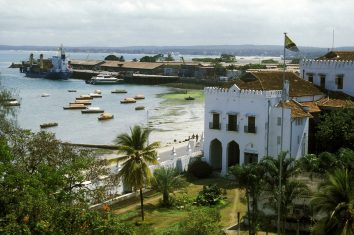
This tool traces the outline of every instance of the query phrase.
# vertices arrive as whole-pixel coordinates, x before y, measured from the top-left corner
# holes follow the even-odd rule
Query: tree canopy
[[[117,61],[124,62],[125,60],[123,56],[118,57],[115,55],[111,54],[111,55],[106,56],[104,60],[113,61]]]

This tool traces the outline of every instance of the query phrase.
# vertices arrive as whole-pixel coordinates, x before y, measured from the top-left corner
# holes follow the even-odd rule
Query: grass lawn
[[[246,212],[246,205],[242,203],[240,199],[244,196],[243,192],[230,186],[229,181],[221,178],[209,178],[211,179],[197,180],[192,180],[188,187],[175,193],[176,197],[184,195],[190,199],[194,199],[202,189],[204,185],[215,183],[225,191],[226,195],[225,204],[218,207],[220,209],[221,219],[221,225],[224,227],[228,227],[236,223],[237,219],[237,211],[241,211],[241,217]],[[177,227],[179,223],[187,218],[188,214],[189,208],[178,209],[174,208],[162,208],[158,205],[161,198],[161,194],[152,192],[144,197],[145,213],[145,224],[146,224],[154,228],[156,234],[162,234],[167,231],[170,231]],[[138,223],[141,221],[140,212],[140,207],[139,198],[120,203],[112,207],[113,212],[118,214],[121,219],[126,222]]]

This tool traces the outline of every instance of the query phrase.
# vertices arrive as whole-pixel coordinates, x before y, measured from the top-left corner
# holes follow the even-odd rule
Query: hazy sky
[[[335,30],[335,46],[354,46],[354,0],[185,0],[18,0],[0,0],[0,44],[13,45],[47,45],[56,46],[62,43],[67,46],[119,46],[166,45],[233,45],[240,44],[281,45],[283,41],[283,32],[287,32],[292,39],[300,46],[332,47],[332,31]]]

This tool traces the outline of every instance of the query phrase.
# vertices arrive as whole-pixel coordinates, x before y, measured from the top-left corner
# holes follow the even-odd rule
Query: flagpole
[[[282,155],[283,149],[283,132],[284,124],[283,126],[284,120],[284,111],[283,107],[285,100],[285,90],[284,92],[285,87],[284,86],[285,82],[286,62],[286,34],[288,33],[284,33],[284,42],[283,61],[283,84],[281,102],[281,139],[280,143],[281,145],[280,149],[279,162],[279,183],[278,202],[278,213],[277,230],[277,234],[280,235],[281,233],[280,229],[281,217],[281,210],[282,190],[282,169],[283,153]]]

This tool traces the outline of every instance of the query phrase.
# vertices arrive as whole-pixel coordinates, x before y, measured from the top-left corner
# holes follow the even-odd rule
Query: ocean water
[[[45,130],[55,133],[58,139],[73,143],[98,144],[112,144],[117,135],[129,131],[129,127],[136,125],[148,125],[153,130],[149,141],[160,141],[164,144],[185,139],[193,134],[202,134],[204,122],[204,103],[194,102],[173,105],[165,103],[158,95],[163,93],[170,92],[171,88],[160,86],[135,85],[129,84],[107,85],[90,85],[81,80],[71,79],[64,81],[55,81],[43,79],[27,78],[16,69],[8,68],[12,62],[19,62],[28,58],[30,51],[0,51],[0,80],[3,87],[13,90],[21,100],[21,107],[14,107],[17,111],[17,120],[20,127],[36,131],[40,130],[39,124],[50,122],[57,122],[59,126]],[[91,106],[98,106],[114,115],[114,119],[105,121],[98,121],[99,114],[81,114],[81,110],[63,110],[63,106],[66,106],[79,95],[91,93],[97,89],[102,90],[102,98],[93,99]],[[108,54],[104,53],[69,53],[70,59],[102,59]],[[145,99],[133,104],[120,104],[121,99],[144,93]],[[57,52],[34,52],[36,58],[43,53],[45,58],[57,53]],[[126,89],[128,94],[110,94],[113,89]],[[140,58],[145,55],[122,54],[127,59]],[[147,110],[136,111],[135,106],[145,106]],[[50,97],[40,97],[44,93],[49,93]],[[69,89],[74,89],[78,92],[68,92]]]

